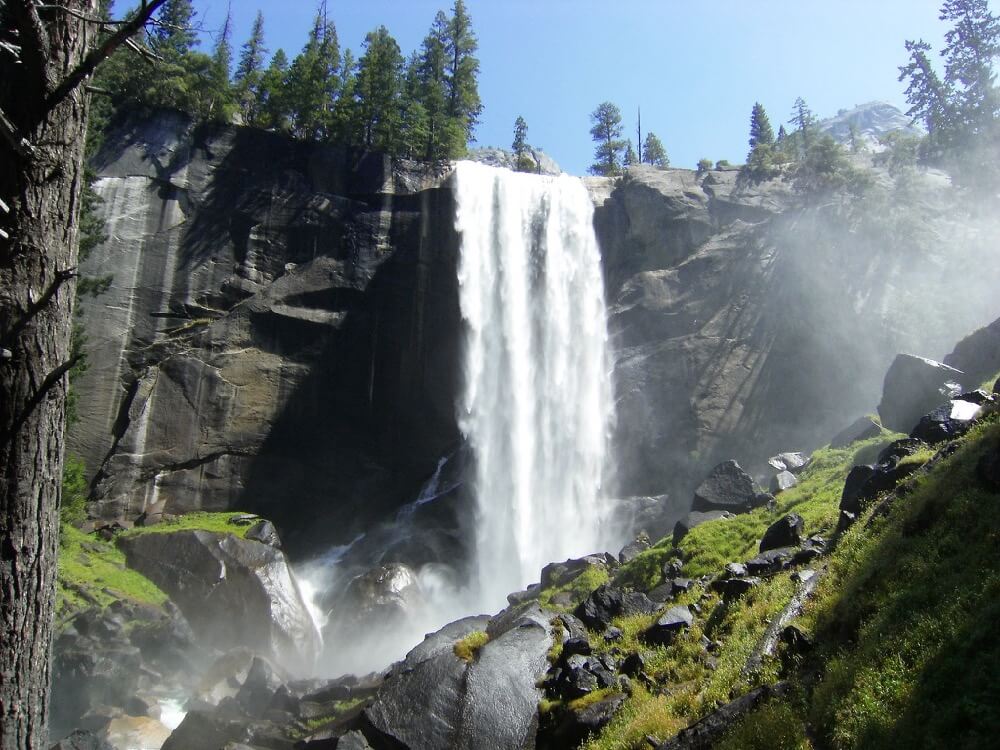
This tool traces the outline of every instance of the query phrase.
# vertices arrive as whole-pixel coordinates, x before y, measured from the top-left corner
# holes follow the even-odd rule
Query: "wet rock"
[[[794,553],[794,549],[787,547],[783,547],[769,550],[760,554],[754,558],[746,562],[747,571],[753,576],[764,575],[776,572],[786,566],[790,561]]]
[[[424,599],[416,574],[410,567],[399,563],[393,563],[377,567],[351,580],[342,596],[337,602],[337,608],[347,610],[347,617],[339,619],[339,624],[345,626],[389,628],[411,616],[416,609],[423,603]]]
[[[272,702],[275,693],[282,682],[274,667],[265,659],[255,655],[248,673],[235,698],[246,713],[251,716],[262,714]]]
[[[244,535],[246,539],[259,542],[279,549],[281,548],[281,541],[277,531],[273,524],[269,520],[262,519],[253,525]]]
[[[801,452],[785,452],[768,458],[768,464],[780,472],[786,471],[792,473],[793,475],[798,473],[808,466],[811,460],[809,456]]]
[[[644,641],[653,645],[670,645],[679,633],[688,628],[693,622],[693,616],[690,608],[683,606],[676,606],[669,609],[657,619],[655,623],[642,633],[641,637]]]
[[[883,426],[891,430],[908,433],[913,429],[923,415],[928,413],[961,391],[962,372],[941,362],[906,354],[898,354],[885,376],[882,399],[877,409]]]
[[[283,553],[273,547],[227,534],[217,534],[204,531],[180,531],[168,533],[145,534],[121,539],[119,545],[125,553],[128,566],[144,574],[171,597],[199,636],[221,647],[242,644],[292,666],[312,664],[320,645],[319,636]]]
[[[588,635],[586,627],[582,621],[574,615],[567,613],[561,613],[554,619],[562,624],[563,630],[567,638],[582,638],[586,639]]]
[[[596,630],[604,630],[611,624],[611,620],[616,617],[640,614],[651,614],[657,610],[657,605],[644,594],[637,592],[626,592],[605,583],[589,595],[573,613],[589,627]]]
[[[690,530],[703,523],[716,520],[733,518],[734,514],[728,511],[713,511],[703,512],[693,511],[688,513],[685,517],[677,521],[674,527],[673,534],[673,542],[676,546]]]
[[[982,405],[962,399],[955,399],[935,409],[923,416],[910,434],[911,437],[929,444],[933,444],[954,439],[963,435],[969,430],[973,422],[982,412]]]
[[[804,522],[801,516],[793,513],[784,516],[769,526],[760,542],[759,551],[764,552],[783,547],[791,547],[798,546],[801,542],[804,529]]]
[[[625,545],[618,554],[618,560],[622,565],[636,558],[638,555],[651,547],[651,543],[647,534],[641,534],[631,542]]]
[[[182,722],[170,735],[162,746],[160,750],[217,750],[228,743],[238,743],[251,744],[254,732],[254,728],[251,722],[245,719],[230,719],[222,718],[212,713],[201,711],[189,711]]]
[[[579,747],[588,736],[594,736],[610,722],[627,697],[624,693],[615,693],[589,705],[580,711],[566,710],[560,711],[551,726],[545,727],[539,735],[539,750]]]
[[[744,513],[767,503],[767,499],[761,497],[761,490],[754,480],[733,459],[717,465],[695,491],[692,510],[700,512],[721,511],[729,511],[735,513]]]
[[[853,467],[846,478],[839,507],[841,511],[846,511],[856,515],[861,509],[861,503],[860,499],[861,491],[874,474],[874,467],[869,465],[861,465]]]
[[[842,448],[847,446],[854,442],[865,440],[876,436],[881,433],[881,425],[869,416],[863,416],[854,421],[853,423],[841,431],[830,441],[830,447],[835,448]]]
[[[772,477],[769,488],[770,492],[775,495],[779,494],[784,491],[793,488],[798,485],[798,480],[792,472],[788,471],[782,471]]]

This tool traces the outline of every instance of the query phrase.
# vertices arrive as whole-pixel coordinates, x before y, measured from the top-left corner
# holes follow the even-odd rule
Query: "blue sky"
[[[480,93],[485,107],[477,134],[478,145],[510,146],[514,119],[524,115],[529,127],[528,141],[544,149],[569,173],[584,174],[593,157],[589,113],[603,100],[615,101],[623,112],[627,132],[634,137],[636,109],[641,106],[643,130],[658,133],[674,166],[691,167],[702,157],[742,162],[746,153],[750,111],[755,101],[763,103],[775,128],[789,118],[795,97],[802,96],[820,118],[876,98],[905,108],[904,85],[897,82],[897,67],[906,62],[904,39],[923,37],[939,50],[946,27],[937,17],[941,0],[617,0],[465,0],[480,42]],[[341,43],[359,53],[366,32],[384,23],[407,54],[418,47],[438,9],[450,10],[452,0],[328,0],[328,14],[337,27]],[[312,0],[232,0],[235,48],[244,42],[257,9],[264,12],[267,44],[271,52],[282,46],[291,58],[301,49],[317,4]],[[199,23],[208,30],[222,26],[227,0],[195,0]]]

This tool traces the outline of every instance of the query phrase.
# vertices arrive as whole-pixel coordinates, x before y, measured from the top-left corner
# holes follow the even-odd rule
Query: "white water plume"
[[[599,495],[612,408],[603,281],[590,197],[581,181],[570,176],[538,177],[462,161],[456,168],[457,229],[462,237],[459,277],[461,313],[465,324],[465,390],[459,405],[459,425],[474,453],[477,510],[474,590],[483,606],[502,606],[506,594],[536,580],[545,563],[600,550],[604,545],[607,513]]]

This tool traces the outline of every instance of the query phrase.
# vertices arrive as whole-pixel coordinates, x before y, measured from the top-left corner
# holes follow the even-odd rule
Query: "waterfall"
[[[581,181],[568,176],[540,177],[463,162],[456,167],[457,229],[461,237],[459,269],[460,305],[464,326],[464,390],[458,408],[458,425],[473,450],[476,503],[476,553],[473,589],[482,606],[502,606],[505,595],[537,580],[542,565],[604,548],[607,514],[599,497],[611,408],[606,316],[600,255],[592,223],[593,205]]]

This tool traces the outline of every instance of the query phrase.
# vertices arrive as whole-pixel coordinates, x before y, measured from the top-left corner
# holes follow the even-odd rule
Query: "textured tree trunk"
[[[54,598],[68,362],[74,281],[69,271],[76,265],[79,202],[82,183],[87,104],[83,87],[77,87],[52,108],[46,100],[60,82],[81,61],[97,30],[64,10],[34,11],[29,3],[10,0],[0,14],[4,27],[17,28],[22,42],[21,63],[0,60],[0,108],[18,135],[0,142],[0,197],[10,209],[0,213],[0,227],[10,238],[0,237],[0,339],[4,350],[0,365],[0,750],[47,747],[46,731]],[[96,11],[95,0],[65,3],[73,9],[90,14]]]

